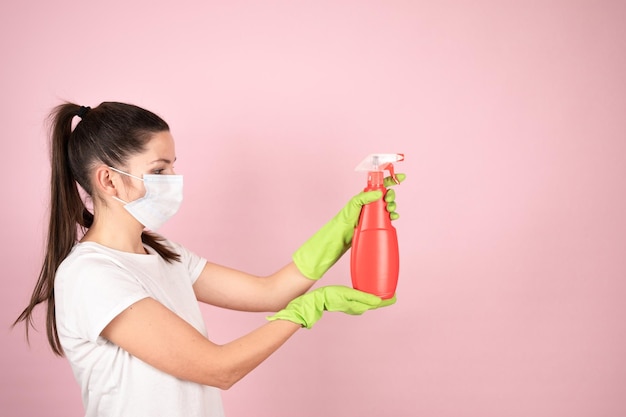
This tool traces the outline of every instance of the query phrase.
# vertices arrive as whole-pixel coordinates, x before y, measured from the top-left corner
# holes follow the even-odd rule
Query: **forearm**
[[[219,387],[226,390],[253,370],[270,356],[279,348],[294,334],[302,327],[295,323],[285,320],[277,320],[268,323],[248,334],[240,338],[219,347],[219,358],[207,358],[207,360],[218,360],[224,364],[228,364],[220,377]],[[212,385],[210,379],[206,385]]]
[[[296,265],[292,262],[270,276],[265,278],[269,285],[268,292],[271,296],[272,303],[268,306],[270,311],[277,311],[285,307],[293,299],[307,292],[313,285],[315,281],[305,277],[298,269]]]
[[[255,312],[274,312],[281,309],[294,298],[304,293],[313,285],[314,281],[305,278],[293,263],[288,264],[273,274],[263,277],[253,275],[208,262],[201,275],[193,286],[197,299],[205,303],[228,309]]]

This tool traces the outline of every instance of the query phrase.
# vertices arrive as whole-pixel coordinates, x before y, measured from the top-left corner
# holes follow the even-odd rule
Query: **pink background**
[[[49,171],[43,119],[63,98],[94,107],[104,100],[131,101],[161,114],[170,124],[177,143],[178,171],[186,176],[186,200],[181,212],[162,232],[213,261],[258,274],[268,274],[288,262],[292,252],[364,185],[364,177],[352,170],[363,157],[372,152],[405,152],[406,160],[398,169],[409,177],[398,190],[401,272],[397,306],[356,318],[330,313],[312,330],[299,332],[286,346],[223,396],[228,416],[481,416],[626,416],[626,76],[626,2],[616,1],[195,1],[43,1],[4,1],[0,7],[0,113],[3,143],[2,251],[0,413],[4,416],[81,416],[80,392],[66,361],[51,355],[42,331],[33,335],[31,349],[25,344],[22,328],[10,332],[9,325],[25,305],[35,281],[42,255]],[[264,315],[203,309],[213,340],[224,343],[264,323]],[[323,279],[323,284],[350,284],[346,258]]]

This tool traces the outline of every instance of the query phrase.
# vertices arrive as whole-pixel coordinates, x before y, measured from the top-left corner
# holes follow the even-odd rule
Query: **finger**
[[[384,179],[384,187],[388,187],[396,185],[396,183],[393,178],[390,176],[385,178]],[[403,173],[399,173],[395,175],[399,183],[403,182],[407,176]]]
[[[378,305],[374,306],[357,302],[352,302],[349,308],[343,310],[344,313],[352,315],[361,315],[365,312],[369,310],[374,309],[378,307]]]
[[[385,201],[389,203],[395,201],[396,193],[395,195],[395,191],[396,190],[389,188],[385,194]]]
[[[355,196],[351,201],[354,204],[358,205],[360,210],[360,206],[371,203],[378,200],[382,197],[383,193],[378,190],[374,191],[362,192]]]
[[[364,306],[368,306],[371,308],[377,306],[382,302],[381,298],[375,295],[366,292],[351,288],[347,287],[348,288],[345,293],[347,300],[358,303]]]
[[[397,298],[395,294],[394,295],[392,298],[388,299],[383,299],[382,301],[377,308],[384,307],[395,304],[397,300]]]
[[[387,202],[386,208],[389,213],[391,213],[395,212],[396,208],[397,208],[397,204],[394,202],[389,202],[388,204]]]
[[[397,212],[391,212],[390,215],[390,219],[393,220],[397,220],[400,216]]]

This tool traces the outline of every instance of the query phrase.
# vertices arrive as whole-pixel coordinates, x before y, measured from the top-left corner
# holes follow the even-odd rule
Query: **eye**
[[[157,169],[153,170],[153,174],[158,175],[162,174],[164,170],[165,169],[158,168],[160,169]]]

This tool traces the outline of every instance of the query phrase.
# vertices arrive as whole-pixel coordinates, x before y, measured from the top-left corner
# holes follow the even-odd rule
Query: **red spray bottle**
[[[399,270],[399,255],[396,229],[391,223],[384,196],[386,189],[383,183],[385,170],[389,171],[395,182],[399,183],[395,175],[393,163],[404,160],[404,154],[374,154],[369,156],[356,167],[356,171],[368,171],[367,187],[363,191],[379,190],[383,192],[383,198],[362,207],[360,218],[353,237],[351,256],[351,271],[352,285],[356,289],[376,295],[384,299],[392,298],[396,292]]]

